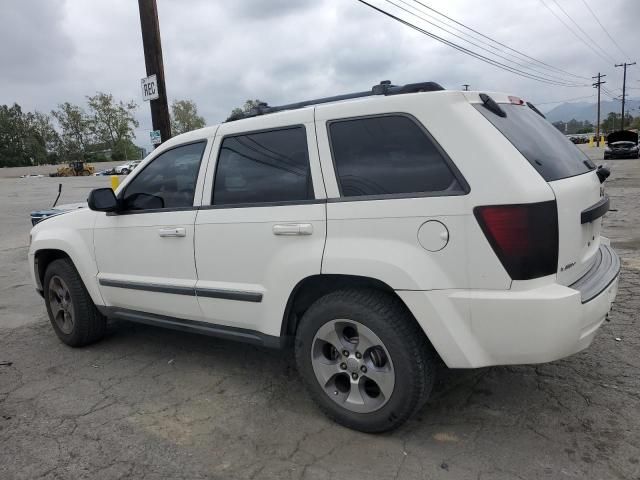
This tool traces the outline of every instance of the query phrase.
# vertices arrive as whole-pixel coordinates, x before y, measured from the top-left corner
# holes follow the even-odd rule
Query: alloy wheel
[[[63,333],[68,335],[73,331],[74,319],[73,305],[70,292],[68,286],[60,276],[54,275],[49,282],[48,296],[52,317],[57,326]]]
[[[314,337],[311,350],[312,366],[317,379],[324,391],[334,402],[351,411],[359,413],[370,413],[379,409],[391,398],[395,383],[395,373],[389,352],[379,337],[370,329],[357,321],[344,319],[338,319],[327,322],[319,329]]]

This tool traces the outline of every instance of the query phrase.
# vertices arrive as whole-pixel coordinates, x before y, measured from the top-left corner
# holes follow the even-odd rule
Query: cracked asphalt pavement
[[[433,397],[417,416],[395,432],[381,435],[360,434],[331,423],[315,407],[298,380],[291,352],[269,350],[216,339],[122,322],[110,325],[107,339],[88,348],[72,349],[59,342],[50,327],[42,300],[31,287],[26,260],[30,210],[47,207],[55,197],[58,181],[64,184],[61,203],[82,201],[91,188],[107,185],[108,178],[12,178],[8,168],[0,171],[0,188],[3,200],[0,210],[0,401],[0,479],[326,479],[640,479],[640,336],[638,332],[640,289],[640,160],[608,161],[613,173],[607,184],[613,210],[606,216],[604,232],[621,256],[623,265],[617,301],[611,314],[590,348],[565,360],[534,366],[497,367],[470,371],[442,370]],[[602,158],[598,149],[586,149],[593,158]]]

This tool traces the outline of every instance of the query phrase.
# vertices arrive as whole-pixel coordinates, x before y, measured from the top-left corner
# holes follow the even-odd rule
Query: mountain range
[[[572,103],[562,103],[549,110],[544,112],[548,120],[552,122],[559,121],[569,121],[573,119],[581,121],[587,120],[595,124],[597,113],[597,107],[596,103],[582,102],[574,102]],[[611,112],[621,113],[621,105],[620,101],[607,100],[601,102],[601,119],[605,118]],[[625,112],[629,112],[631,115],[636,116],[640,115],[640,99],[636,98],[627,98],[625,105]]]

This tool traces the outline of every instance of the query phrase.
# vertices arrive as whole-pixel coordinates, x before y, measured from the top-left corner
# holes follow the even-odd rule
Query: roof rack
[[[410,93],[437,91],[445,90],[442,86],[435,82],[425,82],[408,84],[401,86],[392,85],[390,80],[386,80],[377,85],[374,85],[370,91],[366,91],[340,95],[305,101],[278,106],[270,106],[265,103],[261,103],[254,107],[248,112],[230,116],[226,121],[228,122],[282,111],[299,109],[307,106],[333,102],[343,100],[359,98],[376,95],[383,95],[387,96]]]

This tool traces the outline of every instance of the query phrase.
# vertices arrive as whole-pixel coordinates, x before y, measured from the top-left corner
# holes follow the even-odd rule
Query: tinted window
[[[499,104],[506,113],[506,117],[500,117],[486,108],[481,103],[475,106],[521,153],[546,181],[551,181],[586,173],[595,167],[586,155],[551,124],[542,117],[526,106],[510,104]]]
[[[384,116],[331,122],[329,128],[333,154],[342,196],[357,196],[429,192],[430,193],[459,194],[464,192],[440,150],[422,129],[411,118],[399,116]]]
[[[207,142],[201,142],[174,148],[158,156],[139,173],[126,188],[124,195],[125,210],[140,210],[162,208],[168,208],[189,207],[193,205],[195,186],[202,156]]]
[[[306,133],[303,127],[290,128],[228,137],[223,140],[220,151],[215,178],[213,197],[213,204],[219,205],[230,204],[276,202],[312,199],[314,195],[310,173]]]

